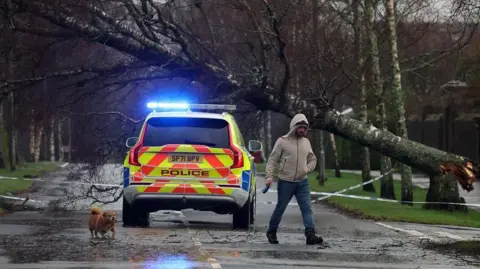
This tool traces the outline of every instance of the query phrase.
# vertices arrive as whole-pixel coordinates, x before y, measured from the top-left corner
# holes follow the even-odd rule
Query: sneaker
[[[279,244],[279,242],[277,238],[276,231],[268,231],[266,235],[269,243],[272,244]]]
[[[306,238],[306,244],[309,245],[313,245],[322,244],[323,242],[323,238],[315,234],[315,231],[309,230],[305,232]]]

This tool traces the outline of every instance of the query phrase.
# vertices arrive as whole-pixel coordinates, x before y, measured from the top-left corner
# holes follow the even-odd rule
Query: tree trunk
[[[44,127],[43,124],[41,124],[37,123],[37,124],[35,127],[35,134],[34,153],[34,162],[37,163],[40,161],[41,146],[43,138],[44,131]]]
[[[380,197],[388,199],[396,199],[395,191],[394,190],[393,173],[391,173],[381,178],[381,192]],[[377,126],[383,130],[387,130],[386,113],[385,108],[385,104],[382,100],[382,102],[378,104],[376,108],[377,110]],[[390,158],[384,155],[380,155],[380,171],[382,176],[392,168],[392,164]]]
[[[264,150],[265,154],[267,157],[268,158],[270,153],[268,149],[268,134],[267,121],[267,117],[266,112],[264,113],[262,113],[261,122],[261,135],[264,146]]]
[[[68,155],[68,159],[70,163],[72,160],[72,122],[71,118],[72,117],[68,118],[68,150],[69,150]]]
[[[12,170],[16,170],[18,154],[17,153],[17,147],[16,149],[17,141],[17,131],[15,127],[16,126],[12,126],[11,135],[11,155],[10,153],[11,159],[11,163],[12,161],[11,168]]]
[[[333,134],[329,133],[330,144],[331,144],[333,155],[334,153],[335,163],[335,177],[340,178],[341,176],[340,166],[339,161],[338,154],[336,146],[335,136]]]
[[[403,138],[408,138],[408,133],[406,123],[404,103],[405,99],[401,83],[401,73],[398,54],[395,13],[395,7],[394,0],[387,0],[387,13],[388,25],[390,37],[392,64],[392,82],[391,88],[393,103],[394,114],[396,122],[396,134]],[[412,169],[408,166],[401,164],[399,164],[401,175],[401,199],[402,203],[405,201],[413,201]],[[412,202],[408,204],[413,206]]]
[[[475,180],[477,175],[478,165],[464,157],[449,153],[406,139],[399,137],[388,131],[379,129],[370,124],[359,121],[343,115],[339,115],[331,111],[318,114],[312,121],[315,126],[351,141],[356,142],[363,146],[368,147],[382,154],[390,157],[406,165],[419,169],[430,175],[439,175],[447,173],[453,173],[457,180],[461,185],[464,190],[471,191],[473,188],[472,184]]]
[[[5,125],[5,114],[4,112],[5,104],[4,100],[0,100],[0,130],[2,138],[2,156],[3,164],[5,169],[10,171],[11,169],[10,157],[9,148],[9,137],[6,126]]]
[[[52,116],[50,120],[50,124],[49,143],[50,161],[53,162],[55,162],[55,123],[54,117]]]
[[[32,118],[29,128],[29,134],[30,132],[29,141],[29,152],[32,159],[33,161],[34,157],[35,146],[36,136],[36,127],[34,119]]]
[[[327,179],[325,173],[325,161],[324,140],[324,131],[322,130],[315,130],[315,134],[316,138],[315,144],[317,149],[317,164],[318,174],[317,179],[320,185],[323,186]]]
[[[266,116],[267,119],[266,128],[267,126],[266,131],[267,144],[266,146],[268,154],[270,154],[272,149],[272,145],[273,143],[272,138],[271,121],[271,111],[267,111]]]
[[[9,145],[9,150],[10,168],[11,172],[16,170],[16,162],[17,158],[16,153],[16,134],[15,115],[15,111],[14,92],[10,92],[8,96],[9,104],[9,113],[7,113],[8,117],[10,138],[8,141]],[[9,52],[8,66],[10,75],[10,77],[13,77],[15,70],[15,65],[13,61],[15,56],[14,46],[12,47]],[[10,41],[15,42],[14,39]],[[5,116],[4,119],[5,121]]]
[[[384,98],[385,94],[381,81],[379,58],[379,54],[377,42],[377,38],[374,27],[374,8],[372,0],[366,0],[366,17],[367,33],[369,41],[369,46],[371,58],[371,73],[376,99],[376,123],[377,127],[383,130],[387,130],[387,123]],[[388,199],[395,199],[395,195],[393,185],[393,177],[391,173],[381,179],[381,197]],[[391,167],[391,160],[386,156],[382,155],[380,158],[380,169],[382,174],[386,173]]]
[[[353,4],[354,21],[353,25],[354,29],[355,55],[357,66],[356,74],[360,80],[357,84],[359,95],[359,101],[360,105],[358,107],[359,120],[367,124],[368,119],[367,96],[367,92],[365,86],[364,63],[364,59],[362,43],[363,43],[362,36],[362,29],[361,24],[362,20],[360,20],[361,12],[362,9],[360,5],[360,1],[354,1]],[[371,179],[370,166],[370,152],[367,147],[363,147],[359,156],[361,161],[362,167],[362,182],[366,182]],[[369,192],[375,192],[375,188],[372,182],[362,186],[362,190]]]
[[[459,196],[459,191],[457,182],[454,176],[448,174],[444,176],[434,176],[430,178],[430,185],[427,194],[426,198],[426,202],[434,202],[423,205],[425,209],[431,209],[453,211],[459,211],[468,212],[468,207],[463,205],[441,204],[437,202],[448,203],[465,203],[465,200]]]
[[[63,149],[62,134],[62,122],[60,119],[57,124],[57,134],[58,148],[59,158],[59,162],[64,162],[64,153]]]

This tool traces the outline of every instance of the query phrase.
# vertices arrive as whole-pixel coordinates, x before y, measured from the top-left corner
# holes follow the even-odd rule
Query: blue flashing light
[[[149,102],[148,104],[147,102],[147,107],[153,109],[157,109],[155,108],[162,109],[187,109],[189,108],[189,104],[185,103],[171,103],[153,102]]]
[[[157,109],[162,110],[182,110],[186,111],[197,110],[217,110],[236,111],[236,105],[209,104],[201,104],[179,103],[156,102],[148,102],[147,105],[148,108],[153,110]]]

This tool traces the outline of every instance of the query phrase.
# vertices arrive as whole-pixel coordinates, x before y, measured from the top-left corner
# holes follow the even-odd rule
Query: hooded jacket
[[[266,177],[275,180],[279,179],[287,181],[297,182],[306,178],[307,174],[313,171],[316,166],[317,159],[311,147],[310,141],[304,137],[298,137],[296,134],[296,129],[302,125],[308,128],[308,121],[304,114],[296,114],[291,121],[290,126],[290,131],[285,135],[278,138],[269,157],[266,167]],[[275,176],[276,172],[278,172],[278,176]]]

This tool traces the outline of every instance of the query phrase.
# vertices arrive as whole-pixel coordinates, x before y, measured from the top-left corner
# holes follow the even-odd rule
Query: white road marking
[[[275,201],[266,201],[264,202],[258,202],[256,203],[266,204],[275,205],[278,203]],[[290,203],[287,205],[292,206],[298,206],[298,204],[296,203]]]
[[[433,241],[438,241],[438,240],[434,238],[422,233],[415,230],[408,230],[395,227],[382,223],[378,222],[374,222],[378,225],[397,231],[403,232],[417,237],[421,239],[427,239]]]
[[[202,245],[199,239],[195,237],[191,230],[189,228],[190,225],[184,214],[180,211],[179,210],[178,214],[186,228],[187,231],[191,237],[192,240],[195,246],[198,247],[198,252],[203,255],[206,256],[210,256],[207,260],[210,264],[212,268],[217,269],[221,269],[222,267],[221,266],[215,258],[211,257],[212,256],[208,252],[203,249],[202,250]]]
[[[461,240],[465,240],[464,238],[447,232],[443,231],[440,231],[435,233],[438,234],[443,237],[447,237],[452,239]]]

